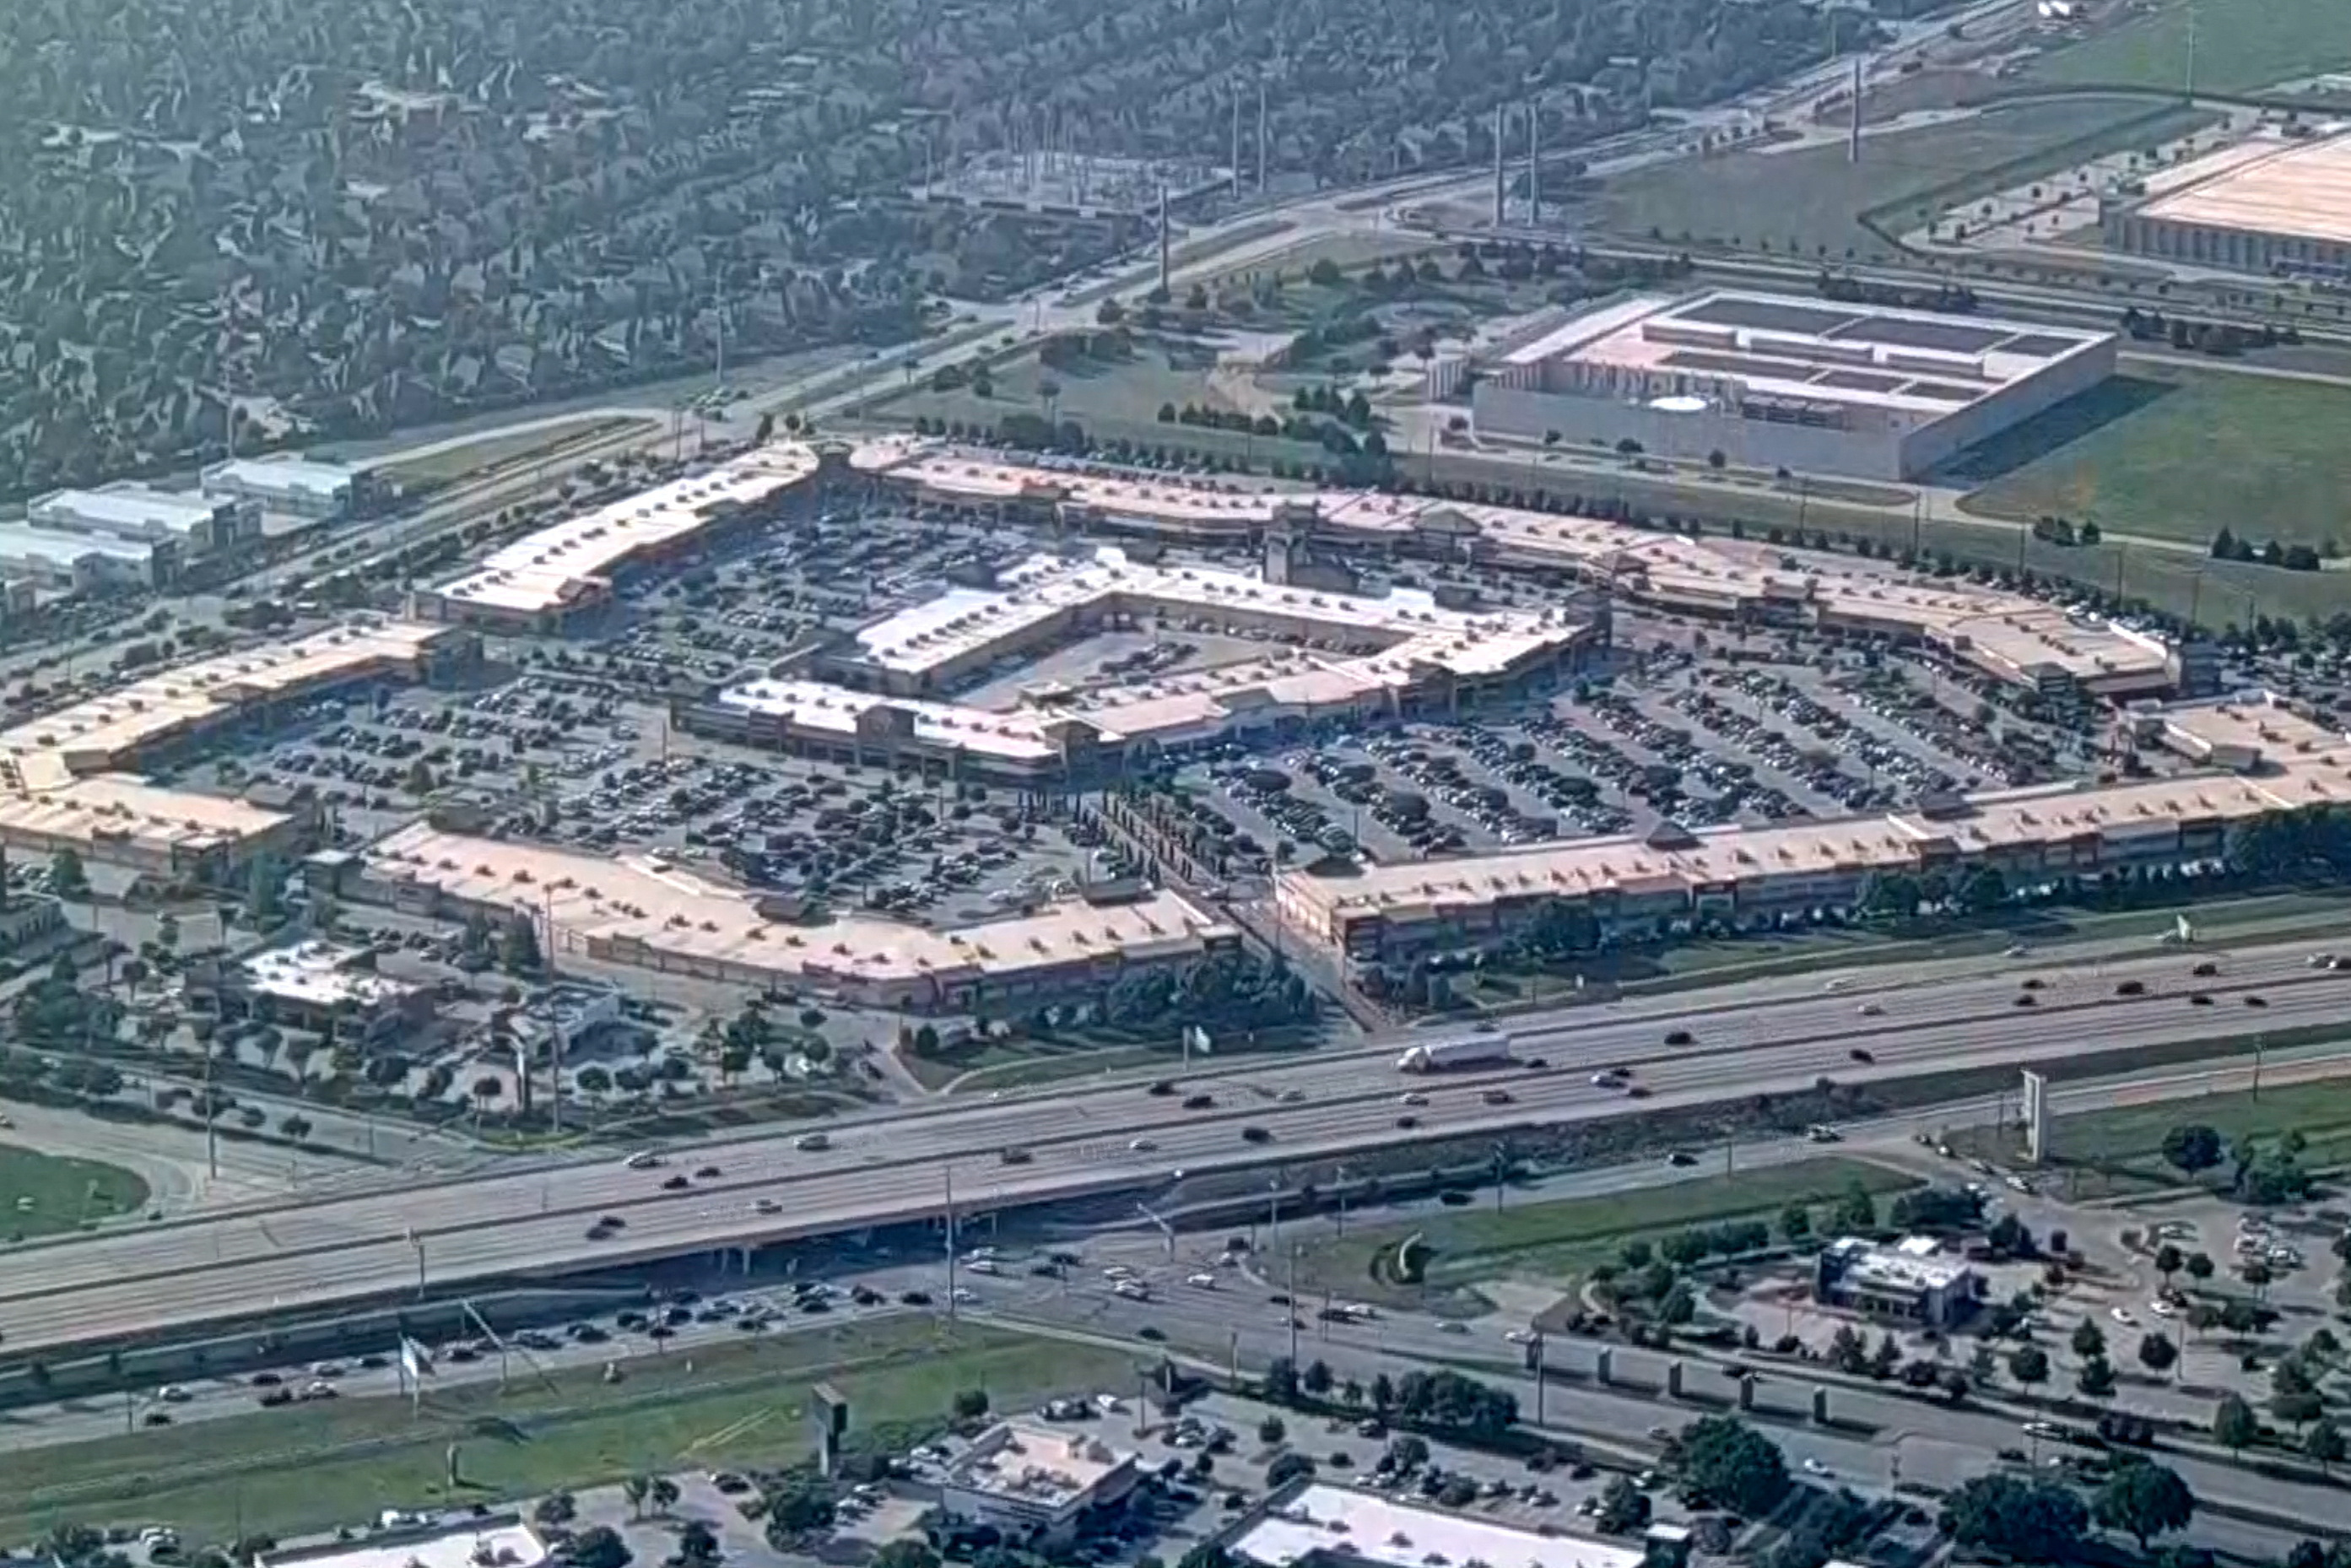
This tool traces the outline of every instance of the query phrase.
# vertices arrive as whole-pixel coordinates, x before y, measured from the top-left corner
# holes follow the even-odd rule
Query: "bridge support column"
[[[1811,1404],[1812,1420],[1816,1424],[1826,1425],[1831,1418],[1830,1406],[1830,1390],[1824,1386],[1817,1386],[1813,1391]]]
[[[1738,1386],[1738,1406],[1742,1412],[1750,1412],[1755,1408],[1757,1379],[1751,1373],[1740,1375]]]
[[[1684,1388],[1686,1364],[1683,1360],[1677,1358],[1668,1363],[1666,1376],[1666,1393],[1668,1397],[1677,1399],[1684,1397]]]
[[[1596,1350],[1594,1375],[1595,1381],[1602,1385],[1607,1385],[1613,1382],[1614,1346],[1603,1344]]]

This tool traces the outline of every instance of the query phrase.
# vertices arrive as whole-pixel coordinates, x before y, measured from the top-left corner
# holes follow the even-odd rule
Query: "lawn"
[[[0,1237],[10,1242],[74,1230],[84,1224],[140,1212],[149,1200],[149,1187],[140,1176],[120,1167],[83,1159],[48,1155],[13,1146],[0,1145]]]
[[[1700,1177],[1598,1197],[1544,1201],[1523,1199],[1499,1211],[1486,1207],[1446,1211],[1416,1223],[1372,1227],[1309,1247],[1299,1258],[1301,1288],[1359,1295],[1382,1291],[1374,1270],[1374,1259],[1416,1235],[1433,1250],[1425,1278],[1432,1287],[1464,1287],[1499,1277],[1534,1278],[1559,1284],[1613,1256],[1625,1240],[1728,1219],[1778,1215],[1792,1203],[1832,1202],[1858,1182],[1877,1195],[1917,1186],[1917,1178],[1858,1160],[1825,1157],[1729,1175]],[[1417,1292],[1388,1286],[1388,1296],[1417,1299]]]
[[[2248,91],[2351,66],[2351,10],[2337,0],[2137,0],[2126,21],[2081,44],[2053,51],[2028,68],[2027,80],[2053,84],[2133,85],[2173,89],[2185,83],[2190,12],[2194,12],[2196,86],[2210,91]]]
[[[486,470],[576,444],[636,422],[585,413],[577,418],[519,431],[486,431],[476,440],[454,439],[448,445],[434,442],[414,457],[404,459],[396,452],[384,459],[386,474],[392,480],[411,492],[456,482]]]
[[[2233,371],[2139,361],[2106,387],[2062,407],[1971,455],[1966,471],[1991,472],[2013,453],[2025,458],[1969,496],[1967,509],[1994,517],[2029,520],[2049,513],[2095,522],[2104,529],[2205,545],[2224,526],[2256,538],[2317,546],[2351,539],[2340,499],[2351,485],[2351,388]],[[2053,444],[2036,455],[2018,446]],[[2067,439],[2069,420],[2081,429]]]
[[[957,1389],[985,1387],[999,1409],[1018,1406],[1044,1395],[1129,1385],[1133,1360],[1116,1352],[985,1329],[907,1319],[628,1360],[623,1382],[605,1385],[591,1367],[517,1378],[503,1396],[493,1381],[455,1385],[428,1396],[417,1419],[402,1398],[352,1399],[288,1407],[41,1450],[0,1476],[0,1540],[26,1541],[58,1522],[141,1524],[163,1521],[204,1540],[258,1531],[282,1537],[358,1523],[392,1506],[423,1508],[499,1501],[687,1467],[778,1465],[803,1456],[811,1445],[802,1401],[814,1381],[828,1380],[850,1397],[853,1429],[942,1417]],[[445,1453],[459,1447],[461,1486],[445,1485]]]
[[[2151,106],[2145,99],[2086,97],[2003,104],[1970,118],[1870,138],[1859,163],[1850,162],[1842,142],[1792,152],[1751,152],[1660,164],[1605,183],[1576,216],[1578,223],[1623,234],[1814,255],[1838,259],[1887,250],[1887,241],[1861,220],[1883,209],[1889,229],[1911,227],[1926,204],[1945,204],[1967,193],[2116,149],[2167,141],[2203,117]]]
[[[2313,1169],[2351,1166],[2351,1080],[2272,1084],[2257,1097],[2244,1091],[2056,1117],[2050,1125],[2050,1165],[2067,1173],[2074,1195],[2101,1197],[2179,1186],[2188,1179],[2160,1158],[2161,1141],[2172,1127],[2189,1124],[2210,1125],[2231,1144],[2242,1136],[2265,1137],[2299,1130],[2309,1143],[2303,1161]],[[1971,1127],[1949,1136],[1955,1154],[2013,1162],[2022,1157],[2021,1135],[2012,1128]]]

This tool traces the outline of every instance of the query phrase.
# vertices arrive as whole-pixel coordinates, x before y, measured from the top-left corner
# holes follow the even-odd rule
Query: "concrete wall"
[[[1538,440],[1550,430],[1560,431],[1567,446],[1588,447],[1594,440],[1610,448],[1629,436],[1652,455],[1698,462],[1718,448],[1738,467],[1790,469],[1880,479],[1902,478],[1903,447],[1896,433],[1847,431],[1749,421],[1719,412],[1671,415],[1638,404],[1505,387],[1484,381],[1473,392],[1473,417],[1479,432]]]

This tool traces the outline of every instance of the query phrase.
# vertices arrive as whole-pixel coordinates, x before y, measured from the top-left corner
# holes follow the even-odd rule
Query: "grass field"
[[[82,1159],[47,1155],[13,1146],[0,1145],[0,1238],[13,1241],[73,1230],[81,1225],[139,1212],[149,1200],[149,1186],[135,1174],[117,1166]]]
[[[1115,1352],[965,1326],[948,1337],[944,1324],[905,1320],[629,1360],[624,1382],[604,1385],[592,1368],[563,1371],[544,1381],[519,1376],[507,1396],[492,1382],[455,1385],[428,1397],[418,1419],[401,1398],[341,1399],[47,1448],[0,1473],[0,1540],[24,1541],[59,1522],[142,1524],[166,1521],[193,1536],[215,1541],[262,1530],[280,1537],[358,1523],[389,1506],[421,1508],[497,1501],[680,1468],[788,1463],[810,1448],[803,1402],[812,1382],[829,1380],[851,1397],[857,1428],[942,1416],[958,1388],[984,1387],[1001,1409],[1049,1394],[1129,1385],[1133,1361]],[[445,1486],[444,1451],[460,1445],[462,1487]]]
[[[1977,177],[2012,168],[2011,179],[2038,164],[2053,169],[2104,151],[2165,141],[2203,118],[2184,110],[2155,114],[2145,99],[2090,97],[2001,105],[1969,119],[1871,138],[1859,164],[1849,162],[1843,143],[1790,152],[1752,152],[1662,164],[1606,183],[1576,214],[1579,223],[1633,236],[1656,233],[1668,241],[1726,245],[1839,259],[1886,251],[1887,243],[1861,222],[1864,214],[1884,209],[1887,227],[1900,231],[1918,221],[1918,204],[1957,198]]]
[[[1537,1279],[1562,1286],[1593,1266],[1614,1258],[1624,1240],[1722,1220],[1779,1214],[1792,1203],[1834,1201],[1858,1181],[1875,1194],[1891,1193],[1917,1185],[1916,1178],[1863,1161],[1830,1157],[1676,1182],[1601,1197],[1546,1201],[1522,1198],[1509,1207],[1448,1210],[1415,1223],[1368,1228],[1309,1248],[1300,1257],[1301,1287],[1356,1295],[1382,1291],[1372,1270],[1374,1258],[1416,1235],[1434,1250],[1426,1275],[1427,1285],[1441,1290],[1505,1277]]]
[[[2098,523],[2103,529],[2206,544],[2224,527],[2256,538],[2317,546],[2351,540],[2340,501],[2351,481],[2351,387],[2191,367],[2137,363],[2105,387],[2011,434],[2021,442],[2060,443],[1992,479],[1969,497],[1967,508],[1991,516],[2027,519],[2052,513]],[[2016,444],[1996,442],[1970,455],[1965,473],[2001,465]],[[2062,439],[2069,416],[2085,427],[2072,440]]]
[[[479,439],[455,439],[446,444],[434,443],[413,458],[402,459],[396,454],[387,460],[384,471],[389,479],[410,491],[440,486],[499,465],[518,461],[585,440],[593,435],[617,430],[632,422],[584,413],[575,419],[519,431],[484,433]]]
[[[2272,1085],[2256,1098],[2249,1092],[2232,1092],[2058,1117],[2051,1126],[2051,1165],[2069,1173],[2073,1192],[2081,1197],[2116,1196],[2181,1186],[2188,1179],[2160,1158],[2160,1144],[2170,1128],[2192,1123],[2212,1126],[2232,1144],[2241,1136],[2266,1137],[2298,1130],[2309,1141],[2303,1163],[2314,1169],[2351,1166],[2351,1081]],[[1954,1153],[2012,1162],[2022,1157],[2021,1136],[2013,1130],[1976,1127],[1949,1136]]]
[[[2190,13],[2194,10],[2196,84],[2209,91],[2245,91],[2351,67],[2351,10],[2337,0],[2142,0],[2126,21],[2081,44],[2053,52],[2029,67],[2026,79],[2042,83],[2180,87],[2185,83]]]

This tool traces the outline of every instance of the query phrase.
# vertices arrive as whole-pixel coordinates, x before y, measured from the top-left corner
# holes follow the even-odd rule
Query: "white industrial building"
[[[40,496],[28,505],[26,520],[37,528],[136,541],[170,541],[187,558],[229,549],[259,534],[258,510],[236,498],[164,492],[133,483],[94,489],[64,489]]]
[[[42,586],[87,592],[124,587],[149,588],[165,586],[177,575],[181,547],[170,539],[126,539],[109,534],[62,531],[19,523],[0,523],[0,575]]]
[[[1136,1453],[1115,1448],[1092,1434],[1007,1421],[991,1427],[950,1465],[941,1486],[940,1507],[944,1514],[966,1528],[992,1527],[1007,1538],[1034,1545],[1058,1543],[1072,1537],[1086,1514],[1122,1501],[1140,1477]]]
[[[1507,352],[1487,370],[1471,394],[1476,424],[1482,435],[1621,449],[1625,443],[1667,460],[1697,461],[1719,452],[1731,465],[1900,480],[1920,475],[2018,423],[2110,378],[2116,365],[2113,334],[1812,298],[1718,290],[1681,298],[1639,296],[1584,314]]]
[[[298,517],[333,520],[367,511],[375,487],[371,470],[291,457],[266,457],[256,459],[231,459],[207,466],[201,475],[205,495],[252,503],[266,512]]]

